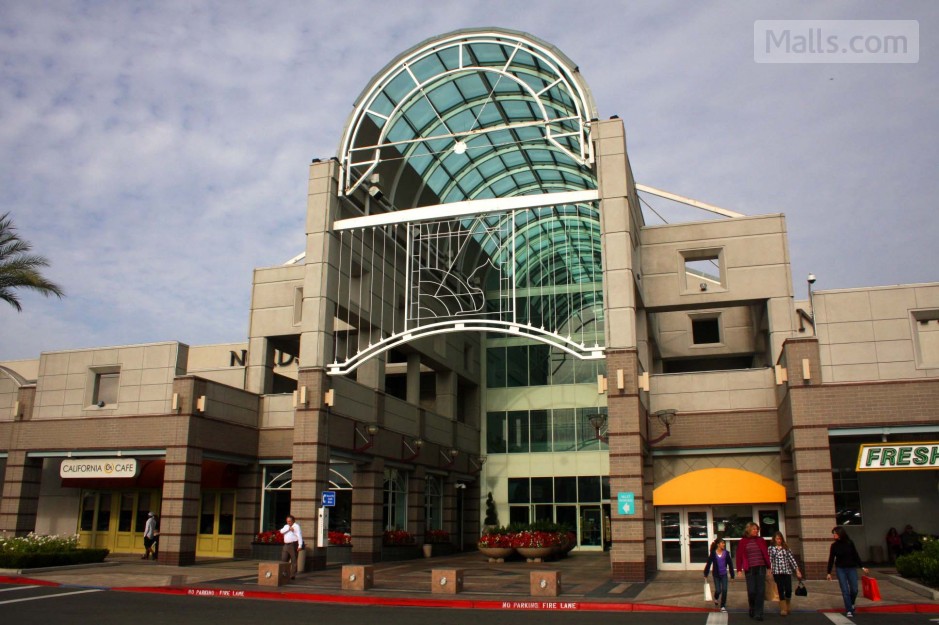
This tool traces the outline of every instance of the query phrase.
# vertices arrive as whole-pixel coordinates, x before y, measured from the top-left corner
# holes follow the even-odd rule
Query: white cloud
[[[811,269],[825,288],[936,280],[938,222],[933,217],[937,195],[937,33],[939,10],[934,3],[856,4],[670,3],[541,1],[527,6],[501,2],[315,2],[5,3],[0,6],[0,211],[11,211],[22,234],[53,262],[48,272],[69,294],[61,301],[25,294],[23,314],[0,308],[0,359],[29,358],[43,350],[176,339],[197,344],[245,339],[252,267],[279,264],[302,249],[309,158],[334,156],[353,102],[374,74],[398,54],[429,37],[462,27],[500,26],[529,32],[556,46],[579,65],[594,94],[601,117],[618,114],[625,122],[632,165],[639,181],[750,214],[786,212],[796,284]],[[922,51],[916,65],[758,65],[751,58],[754,19],[919,19]]]

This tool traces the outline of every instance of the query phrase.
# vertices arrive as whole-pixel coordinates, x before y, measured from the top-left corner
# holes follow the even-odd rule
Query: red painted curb
[[[686,612],[707,613],[709,609],[648,604],[573,601],[560,598],[553,600],[488,600],[387,597],[368,595],[336,595],[309,593],[239,590],[214,588],[174,587],[115,587],[110,590],[122,592],[142,592],[146,593],[223,598],[297,601],[369,606],[501,610],[554,611],[658,612]]]
[[[0,576],[0,583],[28,585],[51,586],[59,586],[59,583],[44,580],[40,580],[21,577]]]

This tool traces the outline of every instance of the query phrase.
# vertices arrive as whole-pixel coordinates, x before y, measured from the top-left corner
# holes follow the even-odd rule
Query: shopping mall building
[[[79,533],[83,543],[141,554],[145,512],[156,509],[162,517],[161,562],[185,564],[202,557],[248,556],[256,533],[277,526],[291,510],[305,527],[310,567],[325,566],[328,552],[315,541],[324,494],[333,491],[328,526],[351,533],[354,562],[379,561],[385,529],[407,530],[421,543],[428,529],[446,529],[455,548],[474,549],[490,492],[501,524],[549,519],[574,529],[580,550],[606,551],[614,580],[645,580],[657,570],[698,570],[718,532],[733,542],[746,522],[758,519],[765,535],[782,529],[812,577],[824,572],[832,525],[844,523],[863,554],[881,558],[885,530],[910,523],[921,532],[939,533],[939,283],[810,292],[809,301],[795,300],[785,216],[748,216],[674,196],[633,181],[622,119],[599,120],[593,98],[576,65],[559,50],[526,33],[489,29],[457,31],[423,42],[391,61],[358,96],[334,157],[310,164],[305,252],[286,264],[255,270],[247,341],[198,347],[175,342],[43,352],[34,360],[0,362],[0,529],[10,532]],[[702,221],[646,226],[639,195],[669,197],[701,209]]]

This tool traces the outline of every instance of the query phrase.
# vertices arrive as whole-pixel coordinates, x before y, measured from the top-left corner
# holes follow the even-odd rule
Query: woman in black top
[[[827,567],[828,572],[826,577],[830,582],[833,565],[835,567],[845,607],[846,617],[854,617],[854,605],[858,592],[858,579],[857,568],[861,566],[861,559],[853,543],[842,526],[836,526],[832,531],[834,541],[831,546]],[[863,572],[867,575],[868,569],[862,567]]]

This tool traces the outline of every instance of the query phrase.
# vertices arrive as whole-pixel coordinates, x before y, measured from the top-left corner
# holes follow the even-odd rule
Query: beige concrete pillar
[[[297,408],[295,413],[292,476],[291,511],[303,529],[306,550],[305,567],[307,571],[326,568],[326,548],[316,546],[318,510],[321,505],[322,492],[327,489],[329,475],[328,410],[323,403],[327,382],[325,370],[302,368],[298,374],[298,385],[307,387],[308,404]]]
[[[458,388],[458,376],[454,371],[448,370],[436,372],[436,412],[441,415],[455,419],[457,414]]]
[[[160,525],[160,539],[158,557],[160,564],[187,565],[195,563],[195,554],[201,498],[201,479],[203,454],[201,449],[182,445],[167,447],[166,454]]]
[[[407,366],[406,401],[416,406],[420,406],[420,387],[421,365],[420,353],[409,353],[407,356]]]

